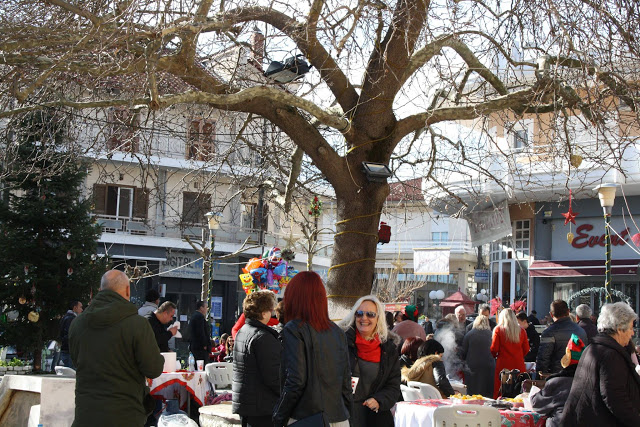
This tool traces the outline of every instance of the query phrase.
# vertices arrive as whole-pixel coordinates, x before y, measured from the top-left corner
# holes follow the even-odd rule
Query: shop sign
[[[202,280],[203,261],[199,255],[195,253],[176,251],[171,252],[167,251],[166,256],[166,260],[160,263],[160,276],[165,277],[196,279]]]
[[[479,212],[470,213],[466,218],[469,226],[470,234],[473,246],[478,246],[495,241],[512,234],[512,227],[509,212],[508,204],[506,201],[492,209]]]
[[[600,234],[589,234],[594,228],[594,226],[590,224],[582,224],[576,228],[576,232],[573,240],[571,246],[577,249],[581,249],[589,246],[590,248],[598,246],[603,247],[605,246],[606,237],[604,233]],[[611,234],[611,242],[612,246],[625,246],[629,239],[629,228],[627,228],[618,234],[620,235]]]
[[[573,239],[570,244],[567,239],[568,227],[563,225],[564,219],[553,220],[553,229],[551,237],[551,260],[590,260],[605,259],[605,224],[603,219],[591,217],[583,220],[578,219],[576,226],[572,227]],[[636,259],[639,255],[633,250],[635,246],[631,240],[633,232],[628,220],[619,216],[611,216],[611,233],[612,255],[614,259]]]

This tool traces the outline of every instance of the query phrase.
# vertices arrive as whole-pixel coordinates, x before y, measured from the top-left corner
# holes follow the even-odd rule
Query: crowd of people
[[[640,381],[637,352],[632,340],[637,314],[625,303],[604,304],[596,321],[587,305],[578,305],[574,322],[566,301],[556,300],[550,305],[550,323],[539,337],[535,329],[537,317],[502,307],[493,314],[488,305],[480,306],[478,315],[471,321],[462,305],[435,324],[427,319],[419,325],[417,307],[409,304],[401,313],[390,314],[373,294],[359,298],[338,325],[329,319],[327,297],[321,278],[314,272],[301,272],[290,281],[283,301],[278,303],[272,291],[257,291],[244,299],[242,316],[231,335],[223,334],[217,346],[212,346],[206,315],[206,304],[200,302],[189,323],[190,351],[200,360],[233,360],[233,412],[241,416],[243,426],[285,426],[300,420],[307,425],[354,426],[393,426],[392,407],[402,399],[401,385],[416,381],[434,386],[444,399],[454,394],[451,378],[461,379],[467,386],[467,393],[497,398],[502,392],[501,370],[526,372],[526,362],[535,362],[535,372],[546,381],[541,391],[531,396],[533,409],[547,416],[547,426],[616,425],[640,425]],[[69,361],[77,370],[75,426],[117,425],[124,418],[132,425],[144,425],[148,415],[159,409],[149,395],[146,379],[161,375],[164,361],[159,351],[167,350],[177,331],[171,324],[177,306],[171,302],[159,303],[159,296],[151,292],[140,311],[130,301],[129,279],[123,272],[112,270],[103,275],[100,291],[85,310],[76,300],[61,322],[61,341],[64,337]]]

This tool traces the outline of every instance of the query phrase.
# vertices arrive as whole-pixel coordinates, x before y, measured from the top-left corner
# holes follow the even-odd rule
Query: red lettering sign
[[[592,236],[587,233],[595,228],[590,224],[583,224],[576,228],[576,235],[571,244],[574,248],[580,249],[586,247],[605,246],[605,234]],[[628,240],[629,227],[620,233],[620,237],[614,234],[611,238],[611,242],[612,246],[624,246]]]

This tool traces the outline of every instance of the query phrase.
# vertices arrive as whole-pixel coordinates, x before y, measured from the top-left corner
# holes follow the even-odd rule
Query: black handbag
[[[329,427],[330,424],[325,415],[324,412],[318,412],[318,413],[311,415],[296,421],[287,427]]]
[[[531,380],[531,376],[526,372],[521,372],[517,369],[512,370],[504,369],[500,373],[500,377],[501,383],[499,395],[503,398],[513,398],[522,393],[522,385],[525,380]]]

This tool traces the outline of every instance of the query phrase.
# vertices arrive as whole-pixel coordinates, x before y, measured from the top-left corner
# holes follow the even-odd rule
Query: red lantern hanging
[[[378,239],[379,237],[378,243],[383,244],[388,243],[390,242],[391,232],[391,227],[384,222],[380,222],[380,228],[378,232]]]

